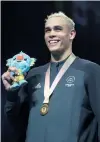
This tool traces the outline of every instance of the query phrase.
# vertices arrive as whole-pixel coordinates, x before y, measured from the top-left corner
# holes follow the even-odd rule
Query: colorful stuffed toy
[[[15,89],[19,88],[20,86],[27,83],[27,82],[24,78],[24,74],[28,72],[30,70],[31,66],[33,66],[35,64],[36,60],[35,58],[29,58],[31,57],[21,51],[19,54],[17,54],[11,58],[7,60],[7,62],[6,66],[11,67],[16,67],[18,70],[18,75],[14,74],[16,73],[11,71],[10,73],[12,74],[10,75],[14,77],[14,81],[12,83],[11,88],[12,90]]]

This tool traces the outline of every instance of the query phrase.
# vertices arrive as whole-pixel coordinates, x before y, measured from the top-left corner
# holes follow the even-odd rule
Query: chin
[[[60,50],[56,49],[50,49],[48,50],[52,53],[58,52]]]
[[[61,53],[61,51],[57,49],[52,49],[54,50],[49,50],[51,54],[57,54]]]
[[[51,46],[53,47],[48,47],[49,51],[52,52],[59,51],[61,49],[57,46]]]

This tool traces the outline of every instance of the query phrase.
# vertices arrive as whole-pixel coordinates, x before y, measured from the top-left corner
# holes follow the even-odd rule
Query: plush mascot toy
[[[28,72],[30,70],[31,66],[33,66],[35,64],[36,60],[35,58],[29,58],[31,57],[21,51],[19,54],[17,54],[11,58],[7,60],[7,62],[6,66],[11,67],[16,67],[18,70],[18,75],[14,74],[16,73],[11,71],[10,73],[12,74],[10,75],[14,77],[14,81],[12,82],[11,89],[13,90],[18,88],[22,85],[27,83],[27,82],[24,77],[24,74]]]

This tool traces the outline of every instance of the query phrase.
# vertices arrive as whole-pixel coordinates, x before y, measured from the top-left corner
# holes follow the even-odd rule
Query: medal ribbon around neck
[[[60,70],[55,78],[55,79],[52,84],[50,88],[50,64],[49,66],[46,73],[45,78],[44,93],[44,99],[43,104],[40,110],[40,114],[44,116],[45,115],[48,113],[49,107],[49,99],[52,93],[60,80],[64,74],[68,69],[72,63],[73,63],[76,58],[76,57],[72,52],[71,56],[70,54],[67,60],[66,58],[66,61]]]
[[[58,83],[64,74],[68,69],[72,63],[73,63],[76,58],[76,57],[72,52],[71,56],[70,54],[68,58],[65,62],[64,65],[63,65],[55,78],[55,79],[52,84],[50,88],[50,64],[49,66],[46,73],[45,78],[44,94],[44,99],[43,104],[49,104],[49,99],[51,95],[56,87]]]

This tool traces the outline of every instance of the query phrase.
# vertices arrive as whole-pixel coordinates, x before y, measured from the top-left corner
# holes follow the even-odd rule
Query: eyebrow
[[[58,29],[62,30],[64,28],[62,26],[56,25],[55,27],[54,25],[54,29]]]
[[[57,25],[52,28],[55,29],[57,28],[62,30],[64,28],[61,26]],[[51,27],[45,27],[45,31],[47,29],[51,29]]]
[[[49,27],[45,27],[45,31],[47,29],[52,29]]]

